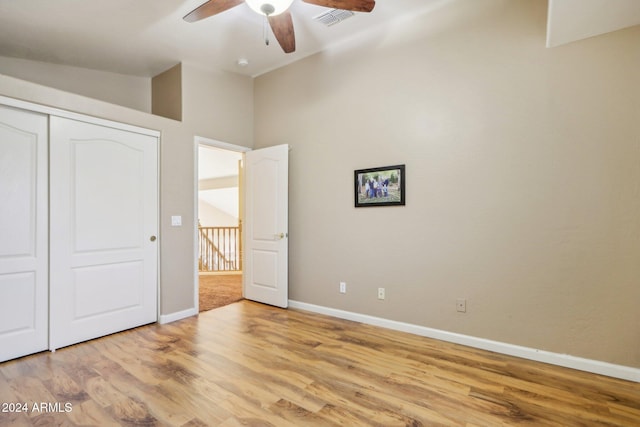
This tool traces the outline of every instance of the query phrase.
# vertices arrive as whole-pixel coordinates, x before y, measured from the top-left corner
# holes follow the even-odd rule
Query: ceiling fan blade
[[[280,45],[285,53],[291,53],[295,51],[295,37],[293,23],[291,15],[288,11],[286,11],[278,15],[268,17],[269,23],[274,34]]]
[[[192,11],[183,17],[184,20],[188,22],[195,22],[209,17],[225,11],[243,3],[244,3],[244,0],[209,0]]]
[[[375,5],[375,0],[302,0],[307,3],[330,8],[337,9],[347,10],[359,12],[370,12],[374,9]]]

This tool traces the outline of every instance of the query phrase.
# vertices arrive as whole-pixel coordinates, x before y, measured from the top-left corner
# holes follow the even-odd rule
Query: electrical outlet
[[[460,312],[465,313],[466,311],[466,299],[457,299],[456,302],[456,308],[457,312]]]
[[[385,298],[385,288],[378,288],[378,299],[380,300],[384,300]]]
[[[340,282],[339,285],[339,292],[344,294],[345,292],[346,294],[346,282]]]

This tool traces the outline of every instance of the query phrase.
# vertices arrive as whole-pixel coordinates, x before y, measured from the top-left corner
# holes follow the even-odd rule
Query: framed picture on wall
[[[390,206],[401,205],[405,205],[405,190],[406,184],[405,165],[396,165],[392,166],[380,167],[357,170],[354,171],[355,201],[355,207]]]

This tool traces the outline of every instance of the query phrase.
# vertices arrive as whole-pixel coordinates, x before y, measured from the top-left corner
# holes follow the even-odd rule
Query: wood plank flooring
[[[548,426],[640,426],[640,384],[533,362],[297,310],[285,310],[243,301],[167,325],[154,324],[51,352],[43,353],[0,364],[0,425],[5,426],[255,426],[508,426],[513,425]]]

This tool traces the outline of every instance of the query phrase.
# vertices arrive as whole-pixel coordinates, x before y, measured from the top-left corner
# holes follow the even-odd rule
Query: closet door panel
[[[48,343],[48,216],[47,116],[0,105],[0,362],[47,349]]]
[[[50,180],[51,202],[51,346],[52,349],[157,321],[157,243],[155,239],[158,227],[157,164],[157,138],[132,132],[56,117],[51,117],[51,176]]]

